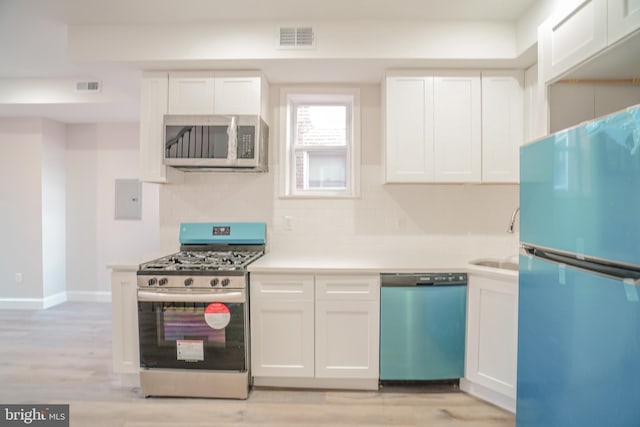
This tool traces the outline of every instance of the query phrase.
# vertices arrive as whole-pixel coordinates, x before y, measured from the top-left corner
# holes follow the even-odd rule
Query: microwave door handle
[[[138,302],[199,302],[244,303],[246,300],[244,292],[240,291],[208,292],[197,293],[153,291],[138,290],[137,295]]]
[[[231,116],[231,120],[227,129],[228,141],[228,149],[227,158],[230,160],[235,160],[237,157],[237,116]]]

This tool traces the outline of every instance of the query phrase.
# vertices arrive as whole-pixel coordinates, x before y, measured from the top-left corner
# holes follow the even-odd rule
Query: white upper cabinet
[[[183,173],[173,168],[163,165],[163,120],[168,108],[168,74],[164,72],[148,72],[143,75],[141,83],[140,138],[140,181],[161,183],[172,182],[181,182]]]
[[[215,81],[214,108],[215,114],[235,114],[258,115],[262,114],[261,107],[261,79],[254,74],[250,75],[239,75],[236,73],[225,76],[217,71]]]
[[[522,72],[497,72],[486,76],[487,82],[483,84],[480,71],[439,72],[435,75],[427,71],[393,71],[385,79],[385,183],[443,183],[518,182],[518,150],[523,138],[523,93]]]
[[[524,128],[524,73],[519,71],[482,72],[482,181],[496,183],[519,183],[519,149],[523,142]]]
[[[436,182],[481,182],[481,176],[481,93],[480,72],[460,72],[449,75],[441,75],[434,78],[434,129],[434,177]]]
[[[542,60],[544,81],[549,82],[592,56],[607,46],[607,0],[574,0],[565,4],[564,10],[546,20],[539,28],[539,56]]]
[[[200,72],[190,72],[171,72],[169,75],[169,95],[168,114],[183,114],[187,115],[192,114],[214,114],[214,94],[215,86],[214,73],[210,71]]]
[[[256,71],[190,71],[168,72],[144,72],[141,83],[140,142],[140,175],[142,181],[164,183],[170,182],[177,183],[183,181],[183,171],[164,165],[164,116],[168,114],[185,115],[233,114],[238,115],[260,115],[268,125],[269,86],[263,75]]]
[[[618,42],[625,38],[624,44],[629,40],[628,35],[640,33],[640,0],[572,0],[562,3],[563,9],[543,22],[538,29],[538,56],[542,66],[542,80],[546,83],[553,83],[588,62],[600,63],[599,68],[613,68],[604,53],[611,52],[620,47]],[[629,55],[638,48],[631,47],[626,49]],[[592,67],[599,74],[598,67]]]
[[[434,179],[433,136],[433,77],[415,76],[391,76],[386,79],[386,109],[385,113],[386,123],[386,182],[430,182]]]
[[[640,29],[640,0],[608,0],[608,43],[612,44],[635,31]]]
[[[168,114],[192,114],[220,114],[261,115],[267,122],[268,100],[268,86],[265,79],[258,72],[226,71],[187,71],[183,72],[170,72],[169,77],[169,95]]]

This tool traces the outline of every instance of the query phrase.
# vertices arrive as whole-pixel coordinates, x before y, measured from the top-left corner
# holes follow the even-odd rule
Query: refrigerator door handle
[[[629,266],[624,264],[619,264],[608,261],[579,257],[573,254],[562,253],[533,246],[529,246],[523,245],[523,248],[527,255],[544,260],[569,266],[597,274],[627,283],[633,283],[640,287],[640,267]]]

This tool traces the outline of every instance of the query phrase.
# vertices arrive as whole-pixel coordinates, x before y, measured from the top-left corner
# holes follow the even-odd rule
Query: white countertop
[[[297,253],[268,253],[248,266],[248,271],[252,273],[299,274],[368,274],[391,273],[463,272],[507,279],[519,277],[516,271],[471,265],[467,257],[441,253],[421,253],[415,252],[399,253],[395,250],[393,254],[385,253],[354,254],[310,253],[305,254]],[[149,254],[124,261],[111,263],[106,266],[115,271],[137,271],[141,263],[166,256],[166,252]]]
[[[169,255],[174,252],[169,251],[165,251],[161,252],[157,252],[149,253],[139,257],[135,257],[127,260],[118,261],[107,264],[107,268],[116,271],[137,271],[140,265],[140,264]]]
[[[320,273],[325,274],[366,274],[424,272],[465,272],[492,276],[502,278],[517,278],[518,274],[516,271],[477,266],[469,264],[470,259],[450,255],[433,253],[429,254],[412,253],[378,254],[365,254],[337,255],[328,253],[319,254],[268,253],[248,266],[248,270],[252,273],[268,273],[285,274],[289,273],[308,274]]]

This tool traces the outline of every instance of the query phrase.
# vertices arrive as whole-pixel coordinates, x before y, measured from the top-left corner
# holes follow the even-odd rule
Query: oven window
[[[185,307],[183,303],[181,306],[177,306],[165,307],[164,311],[157,311],[158,325],[163,327],[156,336],[161,337],[162,345],[173,345],[174,342],[180,340],[202,340],[206,346],[216,346],[222,348],[225,346],[225,329],[215,329],[202,321],[203,314],[200,308]]]
[[[141,366],[149,368],[172,368],[195,369],[227,370],[246,371],[245,348],[246,344],[245,327],[245,304],[237,303],[167,302],[138,302],[139,330]]]

